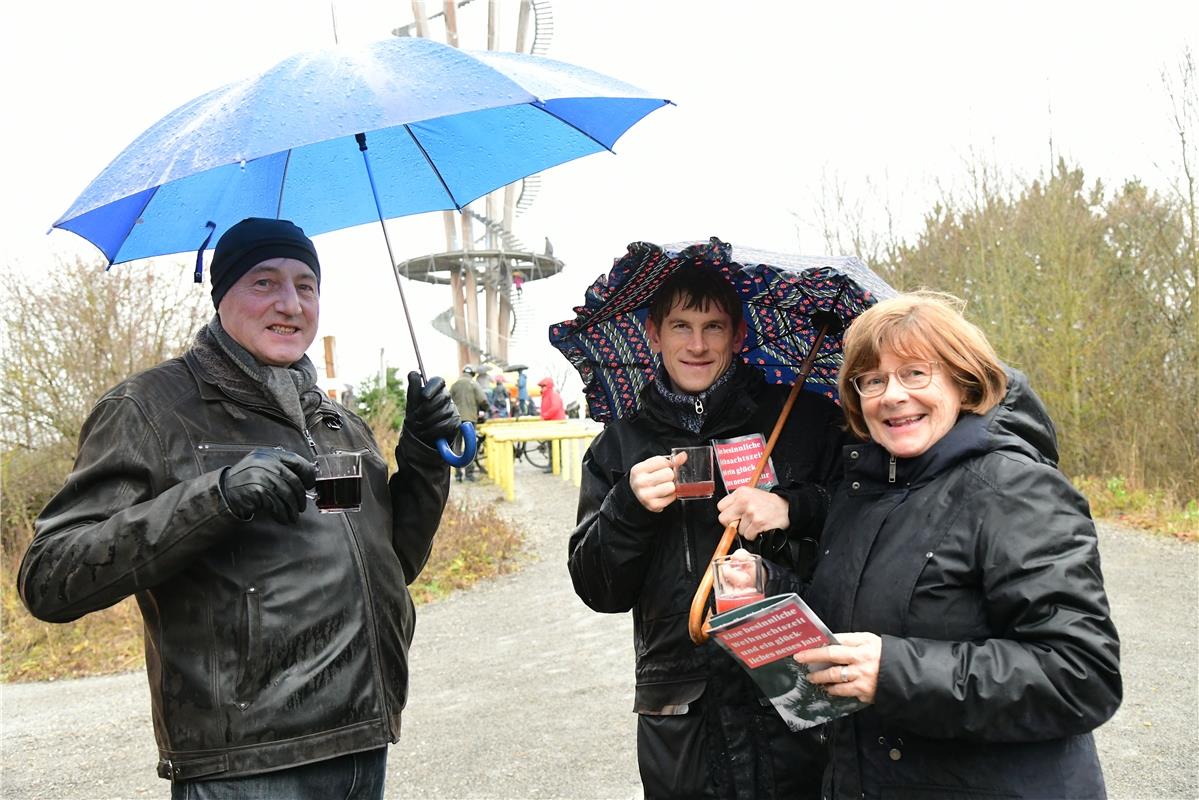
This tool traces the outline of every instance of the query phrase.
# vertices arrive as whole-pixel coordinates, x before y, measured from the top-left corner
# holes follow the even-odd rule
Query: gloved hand
[[[424,443],[433,446],[440,438],[452,443],[458,432],[461,422],[455,406],[445,388],[445,381],[439,377],[432,378],[423,385],[420,372],[413,371],[408,374],[408,386],[406,402],[406,413],[404,427]]]
[[[260,511],[267,512],[281,523],[295,523],[308,504],[305,489],[314,487],[316,478],[315,465],[295,453],[280,449],[259,448],[252,451],[241,460],[226,470],[221,479],[221,487],[227,503],[236,516],[246,519]]]

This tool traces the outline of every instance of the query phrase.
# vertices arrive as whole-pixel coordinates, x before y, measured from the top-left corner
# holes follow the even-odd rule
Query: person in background
[[[555,388],[552,378],[546,376],[537,383],[541,390],[540,415],[542,420],[561,420],[565,419],[564,405],[561,396]]]
[[[487,397],[482,388],[476,380],[476,369],[470,364],[464,366],[461,375],[450,388],[450,395],[461,419],[483,422],[486,418],[489,407]],[[464,478],[468,481],[474,481],[475,464],[473,460],[464,467],[455,468],[455,477],[457,482],[462,482]]]
[[[507,386],[504,375],[500,374],[495,377],[495,384],[490,395],[490,408],[491,416],[495,418],[507,418],[510,416],[509,405],[510,400]]]
[[[305,353],[318,332],[321,270],[315,247],[299,227],[284,220],[248,218],[221,235],[211,263],[212,298],[216,313],[184,355],[135,375],[101,396],[81,431],[74,471],[37,519],[34,538],[19,567],[18,591],[33,616],[65,623],[135,595],[142,614],[153,724],[159,750],[158,775],[172,781],[172,798],[383,798],[388,743],[398,740],[408,689],[408,653],[415,611],[408,589],[428,558],[449,490],[448,469],[433,446],[438,439],[455,436],[460,421],[441,379],[409,374],[406,413],[392,477],[366,423],[317,389],[315,368]],[[314,456],[341,450],[364,452],[359,512],[322,515],[306,498],[315,481]]]
[[[810,676],[832,695],[856,697],[870,706],[830,725],[831,762],[825,780],[826,797],[987,797],[1098,798],[1106,795],[1092,731],[1113,715],[1122,698],[1118,640],[1105,593],[1095,529],[1085,500],[1058,469],[1054,425],[1023,374],[1002,365],[981,331],[962,317],[955,297],[914,292],[878,303],[853,321],[845,336],[839,395],[851,428],[861,441],[846,448],[846,475],[834,495],[821,546],[825,548],[805,600],[837,634],[840,644],[798,653],[796,661],[833,663]]]
[[[527,375],[524,369],[518,370],[517,385],[517,392],[518,416],[527,416],[532,415],[533,411],[529,392],[527,384]]]
[[[477,371],[475,378],[480,387],[489,399],[495,385],[495,381],[485,366]]]
[[[650,346],[662,359],[656,376],[641,392],[636,413],[611,423],[596,437],[584,457],[577,526],[569,538],[568,564],[576,594],[595,612],[633,614],[636,666],[637,753],[645,798],[817,798],[824,764],[823,748],[812,733],[792,733],[741,667],[712,640],[696,647],[688,635],[688,614],[693,597],[726,526],[737,521],[744,546],[762,556],[768,573],[767,594],[797,590],[813,559],[843,441],[842,416],[830,398],[801,391],[773,452],[777,485],[768,489],[744,486],[720,498],[679,501],[669,454],[672,448],[708,444],[715,438],[769,435],[785,403],[789,387],[768,385],[761,371],[739,360],[746,329],[736,291],[718,272],[696,266],[677,269],[650,302],[647,330]]]

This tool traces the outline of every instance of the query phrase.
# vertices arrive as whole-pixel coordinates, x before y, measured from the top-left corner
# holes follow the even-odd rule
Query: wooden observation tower
[[[530,206],[540,185],[537,174],[511,184],[467,205],[461,212],[443,211],[447,250],[406,260],[395,265],[399,273],[411,279],[450,286],[451,306],[434,320],[435,329],[457,341],[459,372],[466,364],[487,361],[506,367],[518,318],[523,312],[523,284],[559,273],[564,263],[554,257],[548,237],[541,252],[532,252],[512,234],[514,216]],[[501,0],[446,0],[442,3],[411,0],[413,22],[393,30],[392,35],[428,37],[443,25],[447,44],[459,46],[458,11],[469,5],[486,6],[486,49],[498,50]],[[514,50],[540,55],[546,53],[554,30],[549,0],[520,0]],[[425,5],[442,7],[430,15]],[[479,307],[480,294],[484,299],[482,316]]]

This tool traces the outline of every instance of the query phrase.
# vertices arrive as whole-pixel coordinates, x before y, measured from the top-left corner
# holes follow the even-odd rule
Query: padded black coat
[[[920,457],[894,460],[874,443],[846,447],[846,477],[834,496],[823,539],[824,551],[805,599],[834,631],[865,631],[882,635],[882,652],[875,704],[831,724],[831,762],[826,777],[825,797],[989,797],[1092,798],[1105,796],[1104,783],[1091,732],[1115,713],[1122,696],[1118,642],[1102,580],[1096,534],[1086,502],[1055,466],[1057,454],[1053,425],[1022,374],[1009,371],[1009,389],[1002,403],[985,416],[963,413],[954,428]]]

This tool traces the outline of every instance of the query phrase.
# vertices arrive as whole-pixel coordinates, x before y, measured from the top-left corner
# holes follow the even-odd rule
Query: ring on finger
[[[842,665],[840,668],[840,682],[845,683],[850,682],[850,678],[847,665]]]

